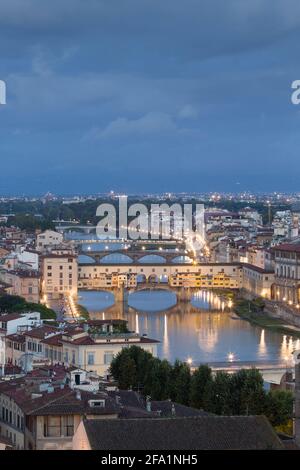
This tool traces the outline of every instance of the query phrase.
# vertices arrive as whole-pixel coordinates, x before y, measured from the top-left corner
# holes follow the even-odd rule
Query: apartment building
[[[272,295],[272,287],[274,283],[275,277],[274,271],[269,271],[254,265],[248,264],[243,264],[243,289],[255,296],[260,296],[265,298],[270,299]]]
[[[57,246],[63,243],[63,235],[60,233],[51,230],[47,230],[37,235],[36,240],[36,249],[41,252],[45,251],[46,250],[51,247]]]
[[[47,367],[35,370],[23,377],[0,383],[0,435],[11,441],[15,449],[38,450],[70,450],[72,446],[72,438],[78,426],[83,418],[92,419],[110,419],[117,418],[119,410],[115,401],[102,392],[93,392],[70,389],[67,385],[67,369],[62,366],[56,366],[51,368]]]
[[[287,243],[278,245],[272,248],[275,264],[275,280],[272,292],[272,297],[274,300],[286,302],[292,305],[300,305],[300,242],[296,243]]]
[[[27,302],[34,303],[39,303],[40,297],[40,274],[36,271],[29,269],[18,269],[18,268],[14,270],[0,269],[0,280],[10,286],[9,294],[23,297]]]
[[[41,264],[40,268],[41,274],[41,294],[47,298],[51,298],[53,299],[68,295],[75,297],[77,296],[78,282],[78,267],[77,256],[71,253],[61,254],[52,253],[41,256]]]
[[[156,357],[157,355],[157,346],[159,341],[133,333],[118,333],[104,334],[100,331],[92,333],[88,333],[82,329],[77,331],[69,332],[62,335],[61,341],[63,348],[63,362],[97,374],[101,376],[105,376],[109,375],[109,368],[112,360],[122,349],[134,345],[138,346],[149,352]]]

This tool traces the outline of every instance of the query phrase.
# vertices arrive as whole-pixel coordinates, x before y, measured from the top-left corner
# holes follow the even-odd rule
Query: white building
[[[36,248],[37,250],[42,252],[48,248],[49,247],[51,247],[59,245],[63,242],[63,235],[60,233],[50,230],[45,230],[47,231],[41,233],[37,235],[36,244]]]

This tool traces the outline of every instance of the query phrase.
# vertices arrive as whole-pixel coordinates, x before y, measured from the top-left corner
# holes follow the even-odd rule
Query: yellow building
[[[66,295],[77,296],[78,282],[78,269],[77,256],[71,253],[63,254],[58,254],[53,253],[41,256],[41,274],[42,278],[41,283],[41,294],[49,298],[58,298]]]

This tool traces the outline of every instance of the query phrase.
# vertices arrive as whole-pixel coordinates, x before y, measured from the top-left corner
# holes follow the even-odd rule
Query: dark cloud
[[[206,189],[219,188],[231,190],[237,179],[241,182],[240,188],[261,188],[263,184],[262,160],[270,165],[270,177],[267,184],[281,185],[279,189],[296,188],[294,176],[300,169],[296,149],[299,144],[299,110],[290,103],[290,86],[292,81],[300,78],[299,50],[300,46],[300,4],[297,0],[53,0],[0,0],[0,78],[7,81],[8,104],[0,109],[0,154],[3,161],[0,184],[12,192],[41,191],[46,177],[50,191],[77,192],[79,180],[84,192],[105,190],[112,187],[135,191],[142,188],[157,190],[197,190],[202,177]]]

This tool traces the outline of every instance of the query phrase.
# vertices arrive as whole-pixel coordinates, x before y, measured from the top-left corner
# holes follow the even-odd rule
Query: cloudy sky
[[[112,190],[129,192],[194,191],[220,190],[224,191],[263,190],[300,191],[300,107],[291,104],[291,82],[300,78],[300,0],[34,0],[0,0],[0,78],[7,83],[7,106],[0,106],[0,194],[42,194],[48,191],[60,194],[89,193]]]

